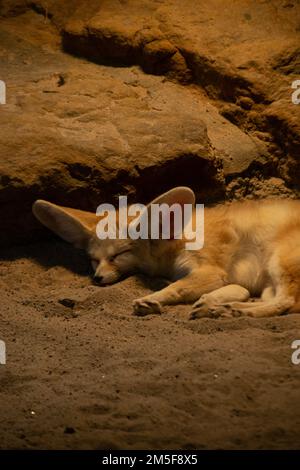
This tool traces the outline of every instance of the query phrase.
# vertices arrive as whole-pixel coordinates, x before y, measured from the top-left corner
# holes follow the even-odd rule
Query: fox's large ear
[[[139,217],[136,222],[137,225],[145,223],[145,217],[147,220],[147,224],[149,233],[153,234],[152,229],[150,232],[150,226],[155,228],[156,235],[153,239],[170,238],[168,239],[180,238],[184,227],[191,219],[187,220],[186,214],[184,213],[185,205],[189,205],[191,210],[189,213],[192,218],[192,209],[195,203],[195,194],[189,187],[176,187],[157,197],[147,205],[146,209]],[[179,223],[179,227],[175,222],[175,212],[169,211],[173,205],[181,207],[180,215],[181,219],[176,222]],[[151,220],[155,212],[151,206],[155,206],[158,211],[157,218],[157,220]]]
[[[33,205],[32,209],[34,214],[39,221],[48,228],[65,240],[75,245],[76,247],[84,249],[87,245],[89,240],[98,221],[98,219],[95,214],[79,210],[59,206],[43,200],[37,200]]]
[[[195,205],[195,194],[190,188],[182,186],[183,187],[176,187],[159,196],[152,201],[148,206],[152,204],[162,204],[164,203],[170,206],[173,204],[178,204],[183,207],[184,204],[188,204]]]

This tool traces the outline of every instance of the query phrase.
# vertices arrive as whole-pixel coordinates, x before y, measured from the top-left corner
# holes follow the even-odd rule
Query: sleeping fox
[[[33,206],[33,211],[38,220],[65,240],[86,251],[91,260],[92,266],[95,272],[95,281],[102,285],[112,284],[131,274],[142,273],[150,276],[168,279],[169,284],[165,288],[133,301],[134,314],[141,315],[161,312],[163,306],[182,303],[193,304],[191,311],[191,318],[248,315],[254,317],[268,317],[290,312],[300,312],[300,201],[290,200],[264,200],[237,202],[205,209],[204,222],[204,245],[201,250],[186,250],[184,237],[176,240],[172,235],[169,239],[110,239],[100,240],[95,233],[99,218],[96,214],[60,206],[38,199]],[[192,190],[186,187],[177,187],[158,197],[147,206],[147,210],[154,204],[195,204],[195,196]],[[260,297],[255,302],[249,297]]]

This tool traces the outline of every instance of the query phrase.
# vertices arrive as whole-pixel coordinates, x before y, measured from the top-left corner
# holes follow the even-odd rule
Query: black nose
[[[103,276],[99,275],[94,275],[93,279],[95,283],[99,284],[103,280]]]

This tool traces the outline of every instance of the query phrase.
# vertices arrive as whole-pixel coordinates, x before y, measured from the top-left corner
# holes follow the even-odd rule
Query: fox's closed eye
[[[129,254],[127,253],[131,252],[131,249],[127,249],[125,250],[124,250],[111,256],[110,256],[109,260],[112,262],[118,258],[119,257],[125,254]]]
[[[89,260],[91,261],[91,264],[94,271],[96,271],[97,268],[99,263],[99,260],[93,259]]]

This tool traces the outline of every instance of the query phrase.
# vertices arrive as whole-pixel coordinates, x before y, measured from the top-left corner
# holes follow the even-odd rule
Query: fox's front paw
[[[211,303],[206,300],[200,298],[193,306],[192,310],[190,314],[190,319],[197,319],[206,317],[211,318],[228,317],[232,316],[231,315],[227,308],[223,306],[219,305],[216,305]]]
[[[145,298],[136,299],[133,303],[134,313],[135,315],[144,316],[150,314],[161,314],[161,306],[159,302],[149,297],[143,297]]]
[[[206,301],[201,298],[193,304],[192,310],[190,314],[190,319],[194,319],[201,318],[208,316],[209,316],[209,312],[210,306],[207,301]]]

